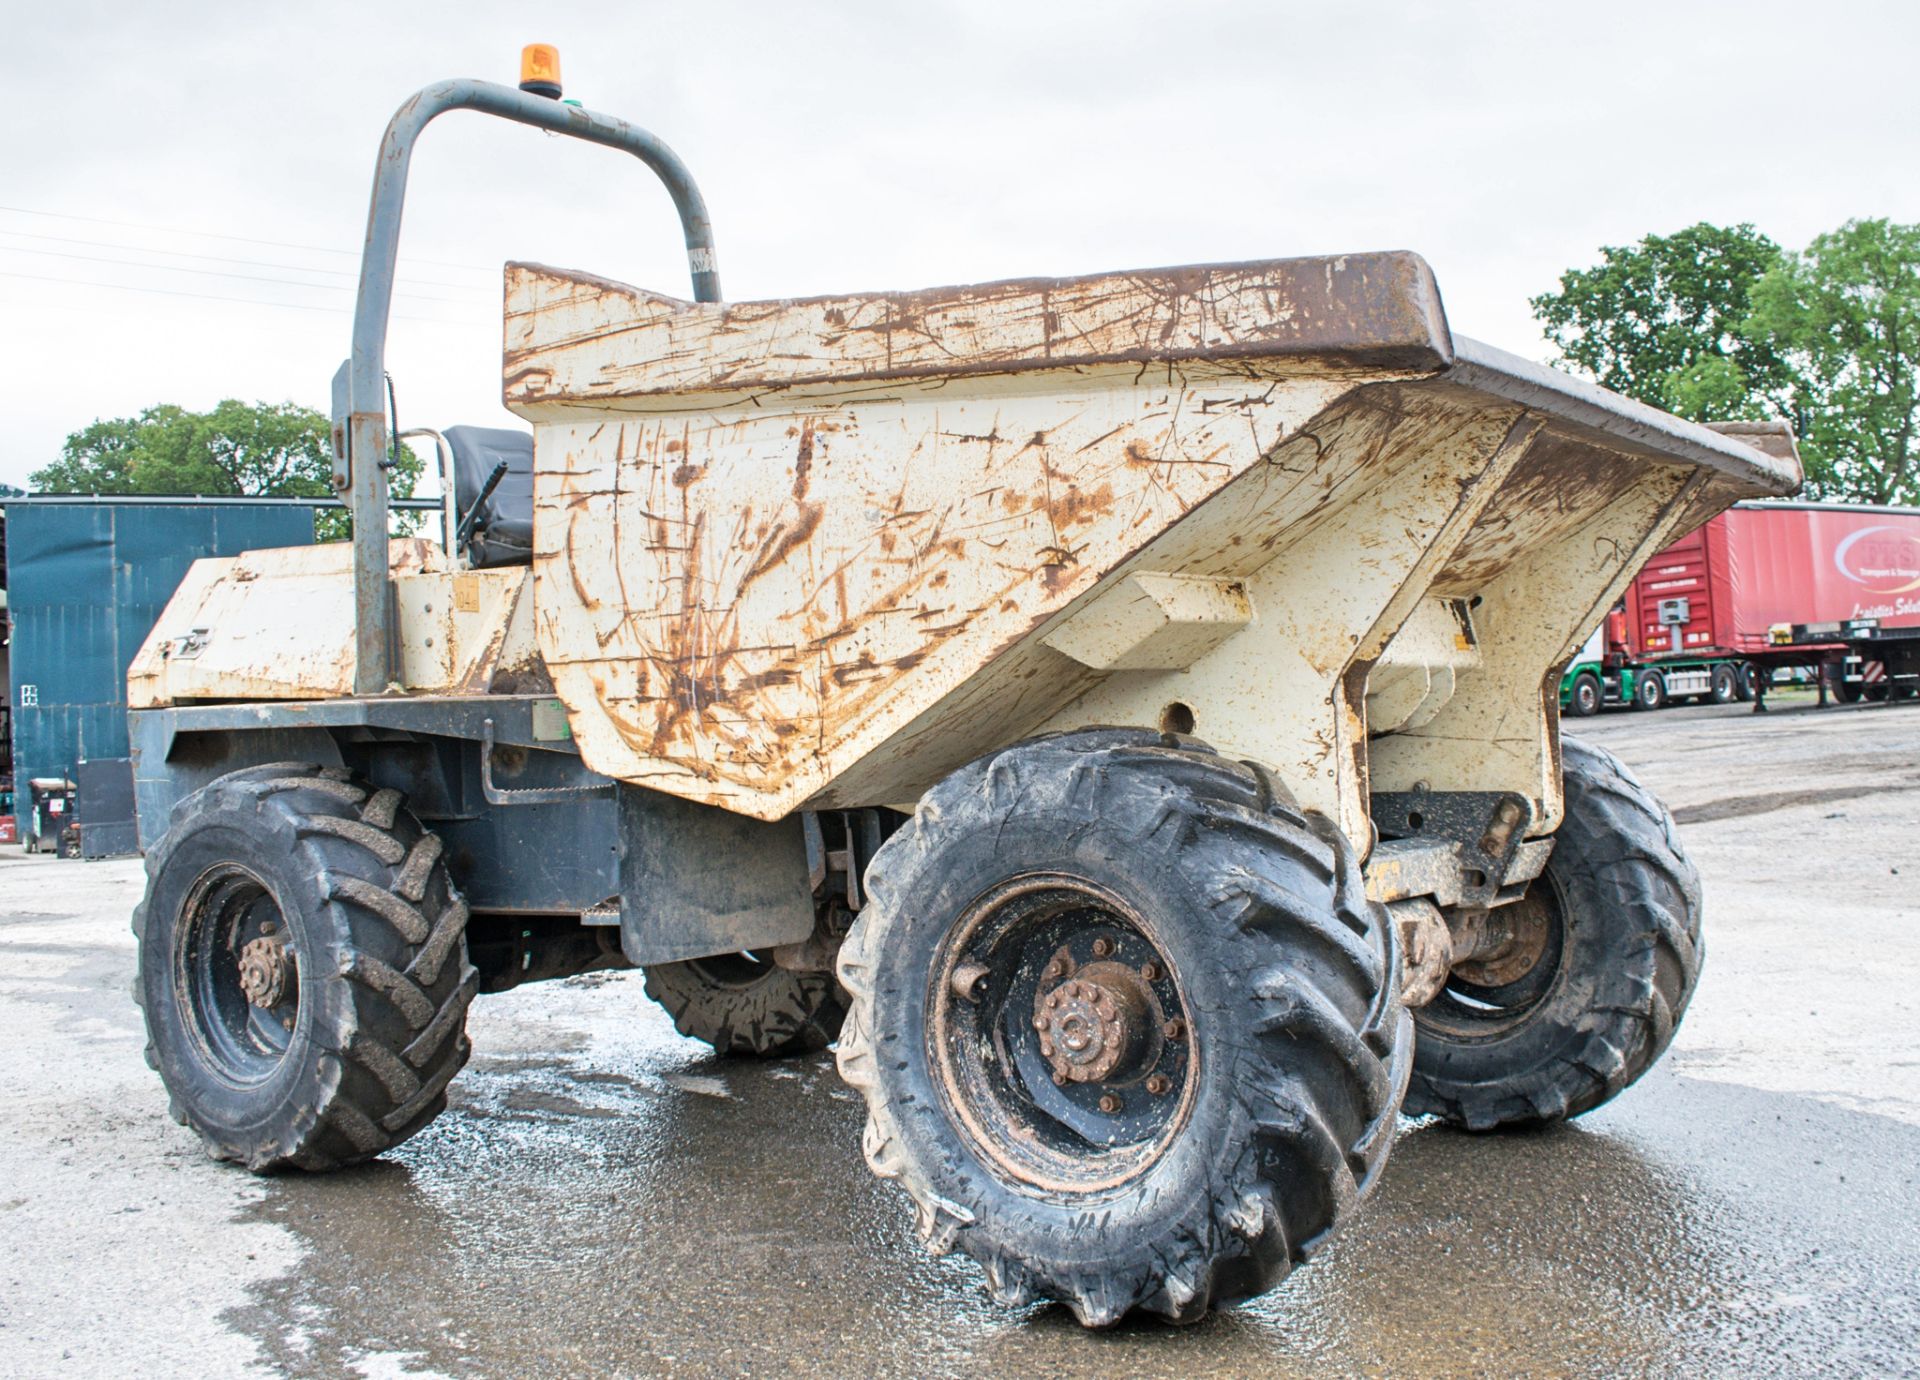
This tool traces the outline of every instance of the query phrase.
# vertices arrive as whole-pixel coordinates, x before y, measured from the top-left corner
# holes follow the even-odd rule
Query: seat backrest
[[[463,519],[498,465],[504,461],[509,469],[479,510],[466,553],[471,567],[480,568],[532,563],[533,441],[530,433],[509,429],[454,425],[443,432],[452,456],[456,511]]]

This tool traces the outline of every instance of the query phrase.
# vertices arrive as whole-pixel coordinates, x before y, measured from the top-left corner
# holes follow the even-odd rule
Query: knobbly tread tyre
[[[868,1103],[862,1150],[872,1170],[908,1192],[921,1238],[936,1255],[957,1244],[982,1266],[989,1292],[1004,1305],[1057,1298],[1086,1326],[1108,1326],[1135,1307],[1180,1323],[1276,1286],[1371,1189],[1386,1161],[1412,1056],[1412,1022],[1400,1003],[1397,939],[1383,912],[1367,900],[1354,851],[1326,820],[1300,813],[1267,773],[1219,757],[1196,741],[1131,730],[1095,730],[1033,740],[980,759],[938,784],[875,859],[866,877],[869,897],[839,955],[839,978],[852,999],[837,1051],[841,1075]],[[1168,955],[1203,1020],[1195,1022],[1201,1083],[1187,1125],[1141,1178],[1093,1204],[1013,1189],[954,1133],[928,1069],[923,1023],[928,972],[916,955],[933,952],[976,878],[1054,867],[1083,866],[1117,891],[1136,872],[1158,879],[1156,896],[1187,905]]]
[[[1537,1125],[1575,1117],[1613,1098],[1645,1073],[1666,1050],[1696,988],[1704,954],[1700,880],[1678,837],[1673,817],[1612,753],[1572,738],[1561,740],[1567,807],[1545,875],[1563,900],[1565,933],[1571,938],[1552,990],[1519,1026],[1501,1038],[1463,1042],[1435,1024],[1432,1005],[1414,1014],[1418,1031],[1414,1069],[1404,1108],[1408,1115],[1432,1114],[1474,1131]]]
[[[845,1000],[832,973],[791,971],[769,963],[759,976],[743,983],[725,984],[713,979],[698,961],[649,965],[643,969],[644,992],[667,1011],[680,1034],[707,1043],[720,1054],[778,1058],[825,1050],[839,1034],[845,1014]]]
[[[132,916],[141,959],[133,990],[150,1034],[145,1055],[169,1089],[172,1115],[198,1133],[210,1154],[262,1174],[283,1169],[327,1170],[370,1159],[408,1139],[444,1109],[446,1087],[471,1054],[463,1023],[480,978],[465,954],[467,907],[448,875],[440,840],[406,811],[400,791],[375,787],[341,768],[277,762],[225,775],[175,805],[165,837],[147,854],[148,891]],[[216,860],[245,865],[265,880],[296,943],[299,1011],[286,1054],[260,1087],[237,1088],[208,1068],[187,1027],[193,1018],[173,982],[179,903]]]

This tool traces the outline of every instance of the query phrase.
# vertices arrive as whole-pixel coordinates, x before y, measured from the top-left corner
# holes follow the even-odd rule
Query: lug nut
[[[1091,947],[1091,951],[1096,958],[1107,958],[1114,952],[1114,944],[1110,939],[1102,937],[1094,940]]]
[[[1048,1027],[1049,1023],[1046,1017],[1042,1015],[1036,1015],[1033,1019],[1032,1023],[1035,1030],[1040,1031],[1045,1031]]]
[[[1052,1074],[1052,1080],[1056,1086],[1065,1086],[1068,1081],[1067,1074],[1055,1070]]]
[[[1057,957],[1050,963],[1045,971],[1045,976],[1050,979],[1059,979],[1067,976],[1071,970],[1071,962],[1064,957]]]
[[[1049,1008],[1058,1008],[1061,1003],[1061,994],[1058,990],[1048,995],[1045,1000],[1045,1005]]]
[[[1175,1018],[1167,1021],[1163,1027],[1163,1034],[1167,1039],[1176,1040],[1183,1038],[1186,1032],[1186,1025],[1182,1020]]]
[[[1169,1089],[1171,1085],[1170,1081],[1166,1076],[1159,1074],[1154,1074],[1147,1079],[1145,1085],[1148,1092],[1155,1096],[1164,1095]]]
[[[1053,1046],[1050,1041],[1042,1040],[1039,1047],[1043,1057],[1050,1059],[1053,1057],[1055,1051]]]
[[[1161,971],[1158,965],[1152,961],[1148,961],[1140,968],[1140,974],[1143,980],[1149,982],[1159,981],[1161,975]]]
[[[1117,1114],[1122,1108],[1122,1100],[1114,1094],[1107,1094],[1100,1097],[1098,1105],[1100,1110],[1104,1113],[1110,1115]]]

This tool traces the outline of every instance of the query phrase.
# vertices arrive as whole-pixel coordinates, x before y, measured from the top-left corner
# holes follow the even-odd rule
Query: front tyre
[[[1374,1184],[1388,1154],[1412,1050],[1391,925],[1365,895],[1354,852],[1334,828],[1276,799],[1269,777],[1185,741],[1134,731],[1093,731],[1035,740],[983,758],[942,781],[877,856],[867,876],[869,898],[840,954],[839,975],[852,1000],[838,1052],[841,1073],[868,1101],[864,1149],[870,1166],[912,1197],[921,1236],[935,1253],[957,1245],[982,1264],[991,1293],[1004,1304],[1058,1298],[1087,1326],[1107,1326],[1135,1307],[1180,1322],[1271,1288],[1322,1242]]]
[[[406,1140],[443,1110],[447,1085],[469,1056],[463,1018],[479,983],[464,948],[467,908],[448,878],[440,840],[405,812],[400,791],[373,787],[336,768],[276,763],[223,776],[176,805],[166,835],[147,856],[148,889],[132,920],[140,951],[135,990],[149,1033],[147,1057],[168,1088],[174,1117],[197,1131],[210,1154],[262,1173],[290,1167],[322,1171],[370,1158]]]
[[[1658,672],[1644,671],[1637,675],[1635,684],[1634,705],[1636,709],[1649,711],[1661,709],[1667,702],[1667,693],[1664,679]]]
[[[1496,963],[1459,965],[1435,1000],[1415,1013],[1418,1037],[1406,1113],[1434,1115],[1474,1130],[1549,1122],[1579,1115],[1607,1101],[1640,1077],[1665,1051],[1697,985],[1702,952],[1700,882],[1680,843],[1670,813],[1608,752],[1567,737],[1561,742],[1567,807],[1545,872],[1505,917],[1519,942]]]

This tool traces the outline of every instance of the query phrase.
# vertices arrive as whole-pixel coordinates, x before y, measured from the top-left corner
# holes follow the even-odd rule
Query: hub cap
[[[1016,879],[981,897],[960,917],[941,949],[929,990],[928,1049],[942,1098],[968,1144],[992,1172],[1021,1191],[1082,1194],[1115,1188],[1142,1174],[1164,1154],[1188,1118],[1196,1085],[1196,1054],[1183,995],[1150,924],[1115,894],[1077,877],[1044,875]]]
[[[264,935],[247,942],[241,950],[238,967],[238,980],[242,992],[254,1007],[270,1010],[279,1005],[285,997],[288,982],[293,972],[291,954],[283,938],[276,934],[270,936]]]

